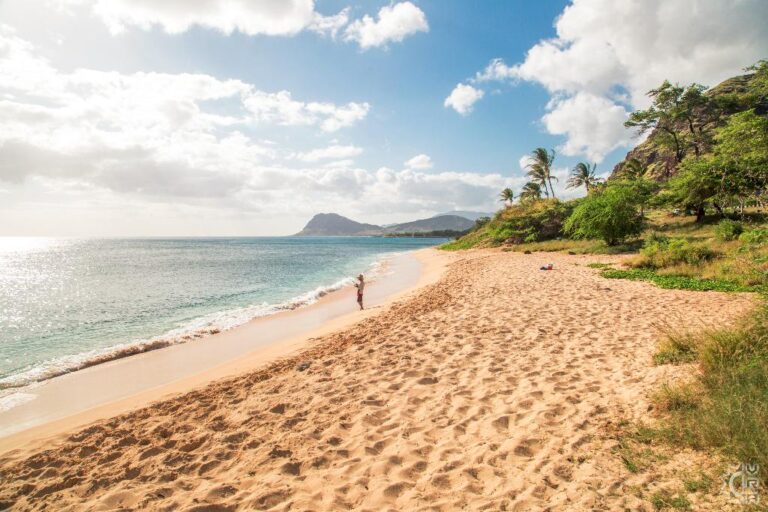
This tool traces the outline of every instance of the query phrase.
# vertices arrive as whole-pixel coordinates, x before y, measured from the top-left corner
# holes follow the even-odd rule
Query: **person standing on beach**
[[[363,295],[365,284],[364,280],[364,276],[361,274],[357,276],[358,282],[354,284],[357,289],[357,301],[361,310],[363,310]]]

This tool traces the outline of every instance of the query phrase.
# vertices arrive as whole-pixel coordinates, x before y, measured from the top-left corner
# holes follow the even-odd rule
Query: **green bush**
[[[478,220],[470,233],[455,241],[445,244],[440,248],[448,250],[461,250],[476,247],[498,246],[504,244],[520,244],[553,240],[563,237],[563,224],[573,210],[578,200],[564,202],[554,199],[545,199],[510,205],[499,211],[490,220],[482,219]]]
[[[658,269],[684,263],[692,265],[698,265],[715,257],[715,252],[703,245],[689,243],[686,239],[675,238],[671,239],[661,236],[648,237],[640,252],[642,257],[638,266]]]
[[[717,224],[714,229],[715,238],[721,241],[727,241],[736,240],[743,233],[743,225],[739,222],[728,219],[724,219]]]
[[[753,244],[765,244],[768,240],[768,229],[754,229],[745,231],[739,236],[739,240],[746,243]]]
[[[639,207],[643,198],[630,186],[617,185],[619,186],[609,186],[602,190],[594,192],[582,200],[565,223],[564,230],[576,238],[601,239],[607,244],[612,246],[620,243],[629,237],[637,235],[642,231],[643,221]]]

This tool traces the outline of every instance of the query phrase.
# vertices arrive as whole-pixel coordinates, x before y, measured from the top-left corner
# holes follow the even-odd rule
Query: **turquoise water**
[[[192,340],[215,331],[231,328],[253,318],[309,304],[327,292],[352,282],[351,275],[377,272],[377,262],[389,254],[435,245],[445,240],[433,239],[336,237],[328,238],[257,237],[253,238],[133,239],[70,239],[0,238],[0,389],[24,385],[139,350]]]

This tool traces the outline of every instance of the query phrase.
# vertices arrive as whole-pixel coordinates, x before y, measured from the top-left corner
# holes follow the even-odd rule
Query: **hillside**
[[[382,228],[376,225],[360,223],[334,213],[321,213],[315,215],[296,236],[361,236],[380,235],[382,232]]]
[[[437,217],[446,216],[457,216],[462,217],[469,220],[474,221],[481,218],[487,217],[491,217],[495,214],[492,212],[487,212],[469,211],[457,210],[455,211],[445,212],[433,216],[433,218]]]
[[[722,126],[732,114],[755,108],[757,114],[766,115],[768,111],[768,98],[761,94],[755,98],[756,80],[760,79],[757,74],[749,74],[730,78],[705,91],[703,95],[716,101],[718,112],[715,116],[710,109],[698,110],[695,117],[703,124],[714,126]],[[645,177],[658,181],[663,181],[676,174],[678,162],[668,140],[669,135],[656,127],[644,141],[628,152],[625,158],[614,167],[611,176],[617,176],[627,162],[635,161]],[[685,141],[691,133],[683,123],[675,128],[679,130],[681,140]],[[694,153],[693,148],[686,144],[682,149],[682,159]],[[705,146],[705,152],[711,148]]]
[[[398,233],[418,233],[436,231],[452,231],[461,232],[469,230],[474,226],[474,222],[466,218],[455,215],[444,215],[440,216],[403,223],[393,225],[384,229],[385,233],[389,234]]]
[[[385,227],[371,224],[360,223],[350,219],[334,213],[316,214],[296,236],[389,236],[401,234],[413,234],[437,232],[455,234],[466,232],[474,226],[474,221],[457,215],[445,215],[403,223],[390,225]]]

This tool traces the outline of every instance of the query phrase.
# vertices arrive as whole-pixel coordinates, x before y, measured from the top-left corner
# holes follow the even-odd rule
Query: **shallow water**
[[[361,272],[374,275],[385,255],[439,244],[441,239],[334,237],[259,237],[247,238],[101,239],[0,238],[0,388],[17,387],[133,351],[186,341],[212,331],[228,329],[256,317],[312,303],[323,294],[352,282],[351,277]]]

